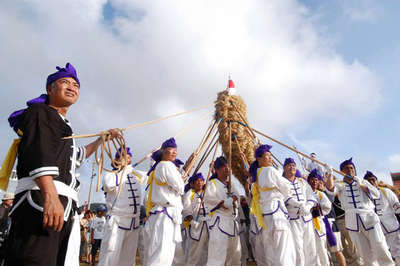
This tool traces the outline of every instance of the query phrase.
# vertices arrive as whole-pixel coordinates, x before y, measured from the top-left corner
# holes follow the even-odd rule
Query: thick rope
[[[101,177],[103,170],[110,172],[117,173],[123,169],[125,169],[127,165],[127,160],[126,145],[122,130],[119,130],[119,134],[113,139],[111,139],[111,135],[107,132],[103,132],[101,136],[102,140],[101,145],[100,143],[100,148],[95,151],[95,160],[98,166],[96,192],[99,192]],[[107,169],[104,165],[105,154],[110,158],[113,169]],[[119,159],[115,159],[112,150],[111,143],[117,151],[119,155]],[[117,150],[119,146],[121,148],[121,152]]]
[[[190,124],[186,127],[184,128],[175,135],[174,138],[176,138],[182,135],[187,132],[187,131],[191,129],[199,122],[205,119],[211,113],[206,113],[204,116],[194,122]],[[137,162],[133,164],[134,169],[136,167],[146,160],[146,159],[150,158],[153,152],[161,148],[161,146],[158,146],[157,148],[153,150]],[[210,125],[211,128],[212,124],[212,122]]]

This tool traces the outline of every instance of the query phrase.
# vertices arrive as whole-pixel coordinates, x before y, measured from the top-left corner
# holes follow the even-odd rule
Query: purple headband
[[[190,188],[190,183],[195,181],[199,179],[202,179],[204,182],[204,178],[202,174],[203,173],[198,172],[200,173],[197,173],[190,177],[187,184],[186,183],[184,190],[186,194],[187,190],[188,192]]]
[[[374,177],[377,181],[377,177],[370,171],[367,171],[365,175],[364,174],[364,179],[368,179],[372,177]]]
[[[214,163],[214,169],[217,169],[227,164],[228,164],[228,163],[225,157],[223,156],[221,156],[217,158]]]
[[[152,153],[151,157],[155,162],[149,170],[147,174],[148,175],[155,169],[158,164],[162,159],[162,154],[161,149],[163,149],[170,147],[175,148],[177,148],[177,145],[174,138],[170,138],[163,142],[163,143],[160,149]],[[177,161],[175,160],[173,163],[174,163]],[[179,167],[178,165],[177,167]]]
[[[169,147],[176,148],[177,148],[177,145],[175,140],[172,136],[172,138],[168,139],[163,143],[161,148],[164,149]]]
[[[174,164],[177,165],[175,166],[179,168],[180,166],[184,164],[184,162],[179,159],[175,159]]]
[[[77,74],[75,68],[69,63],[67,63],[64,69],[58,66],[56,67],[57,71],[54,73],[50,74],[47,78],[46,87],[55,81],[61,78],[69,77],[74,78],[79,85],[80,87],[80,82],[77,76]]]
[[[22,109],[14,112],[10,115],[8,119],[10,127],[12,127],[17,134],[18,134],[18,131],[19,121],[21,114],[27,109]],[[38,97],[30,100],[29,101],[25,103],[28,107],[34,104],[43,103],[43,104],[47,104],[48,102],[48,96],[47,94],[43,94]]]
[[[272,147],[271,145],[265,144],[263,145],[261,145],[256,149],[254,154],[255,158],[260,157],[261,157],[265,154],[263,153],[269,152]]]
[[[345,166],[350,164],[353,165],[354,168],[356,168],[353,162],[352,163],[352,158],[349,159],[344,161],[340,164],[340,168],[341,172],[343,170]]]
[[[302,177],[302,175],[299,169],[296,169],[295,177],[303,178]]]
[[[118,152],[116,152],[115,157],[117,159],[120,157],[121,151],[122,150],[121,147],[118,149]],[[127,155],[130,155],[128,156],[132,157],[132,154],[129,147],[126,147],[126,151]]]
[[[291,163],[292,163],[296,165],[295,161],[293,160],[295,159],[288,157],[290,158],[286,158],[284,162],[284,165],[282,166],[286,166]]]
[[[317,178],[319,180],[323,181],[323,178],[319,173],[317,169],[313,169],[308,176],[308,181],[313,178]]]

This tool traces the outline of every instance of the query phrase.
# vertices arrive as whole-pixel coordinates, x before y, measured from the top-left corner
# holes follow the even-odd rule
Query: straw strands
[[[239,110],[242,115],[246,117],[246,105],[241,97],[237,95],[229,95],[227,89],[218,93],[217,100],[215,101],[216,119],[222,118],[222,122],[220,123],[218,128],[219,132],[219,141],[221,144],[223,152],[226,158],[231,157],[231,166],[233,174],[244,184],[246,182],[248,175],[248,171],[244,168],[244,163],[240,155],[241,150],[248,162],[252,162],[254,159],[254,140],[247,131],[246,133],[247,128],[242,125],[245,121],[242,121],[239,113],[235,110],[234,106]],[[232,135],[229,134],[229,123],[231,123],[231,127]],[[229,146],[230,141],[232,151],[230,151]],[[234,138],[236,135],[237,141]],[[233,101],[234,107],[231,103]],[[240,149],[238,146],[239,143]]]

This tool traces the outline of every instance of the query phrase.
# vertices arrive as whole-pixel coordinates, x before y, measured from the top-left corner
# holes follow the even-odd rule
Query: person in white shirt
[[[148,173],[148,192],[146,202],[146,216],[148,216],[144,230],[144,241],[147,248],[145,252],[144,266],[165,266],[172,265],[175,251],[175,246],[182,241],[181,230],[183,204],[182,206],[182,196],[184,192],[184,183],[181,174],[174,163],[177,155],[177,147],[174,137],[165,141],[162,145],[161,149],[155,152],[152,157],[156,161]]]
[[[398,199],[394,192],[388,188],[383,187],[379,186],[377,178],[371,171],[367,171],[364,177],[369,182],[374,186],[379,189],[380,196],[378,199],[374,199],[375,211],[379,217],[382,228],[388,245],[390,249],[390,253],[395,260],[398,265],[400,264],[400,224],[395,214],[400,214],[400,204]]]
[[[99,265],[109,265],[130,266],[135,265],[135,261],[138,242],[140,222],[141,190],[140,180],[144,178],[145,173],[134,169],[131,164],[131,160],[132,154],[128,146],[126,150],[127,167],[117,173],[111,172],[106,174],[103,179],[103,189],[106,195],[106,203],[109,210],[107,217],[107,225],[105,228],[105,234],[101,246]],[[121,160],[125,157],[121,155],[121,148],[115,155],[116,162]],[[117,197],[119,189],[122,189],[118,198]]]
[[[204,202],[206,209],[210,210],[211,221],[209,223],[209,236],[208,255],[207,266],[222,266],[226,265],[235,266],[240,266],[241,262],[241,248],[239,234],[239,225],[236,220],[238,203],[239,192],[236,186],[232,186],[229,184],[228,177],[230,173],[230,169],[226,159],[222,155],[215,160],[214,167],[215,172],[210,178],[209,184],[205,190],[204,198]],[[231,186],[231,190],[230,192],[229,186]]]
[[[185,227],[187,227],[188,243],[188,248],[186,256],[187,266],[199,266],[206,265],[207,261],[209,235],[208,224],[210,219],[209,214],[204,204],[201,199],[204,192],[204,176],[199,172],[190,177],[187,185],[185,188],[186,193],[183,198],[183,203],[184,207],[183,214]]]
[[[327,245],[327,230],[326,226],[330,226],[328,219],[324,215],[328,215],[331,210],[332,204],[327,196],[323,192],[319,190],[320,186],[319,184],[323,182],[323,178],[315,168],[310,173],[308,177],[308,181],[313,191],[317,202],[317,206],[313,207],[311,211],[312,215],[312,220],[314,225],[316,240],[316,247],[317,259],[315,265],[322,266],[329,265],[329,261]],[[331,230],[329,232],[333,234]]]
[[[315,162],[311,160],[307,163],[304,157],[300,155],[299,154],[299,158],[301,162],[303,168],[309,173],[313,170],[316,169],[318,169],[317,170],[321,176],[324,175],[324,170],[322,166]],[[314,152],[310,154],[310,157],[314,158],[315,160],[316,156],[316,152],[315,154]]]
[[[296,265],[294,242],[289,221],[287,215],[287,210],[285,205],[285,201],[297,206],[299,208],[304,209],[303,203],[299,203],[291,197],[290,184],[282,175],[282,173],[274,168],[270,149],[273,147],[269,145],[260,145],[255,152],[255,156],[256,160],[250,165],[250,173],[252,177],[252,187],[251,192],[252,196],[250,213],[254,215],[257,225],[255,229],[261,228],[261,233],[257,233],[255,243],[260,242],[256,239],[260,237],[263,244],[265,256],[260,256],[256,248],[256,260],[259,265]],[[262,260],[265,264],[261,264]]]
[[[91,251],[92,261],[92,265],[95,265],[95,259],[97,252],[100,248],[101,246],[101,242],[104,236],[104,232],[106,220],[104,216],[105,212],[106,212],[106,208],[104,205],[100,205],[97,209],[96,212],[97,212],[96,216],[91,222],[90,229],[91,227],[91,239],[92,247]]]
[[[317,260],[315,236],[311,213],[311,208],[317,205],[318,203],[315,199],[314,193],[306,180],[296,177],[296,162],[291,158],[286,158],[283,166],[284,170],[283,176],[288,180],[290,184],[291,196],[293,200],[285,202],[288,211],[291,228],[293,235],[296,253],[296,265],[300,266],[311,265]]]
[[[329,175],[327,182],[327,191],[334,195],[338,195],[341,205],[345,212],[345,221],[346,227],[350,234],[350,236],[364,262],[364,265],[378,265],[382,266],[389,265],[394,265],[380,224],[378,215],[374,211],[373,199],[378,199],[380,195],[378,189],[368,182],[356,176],[356,169],[351,157],[340,164],[340,170],[346,175],[341,182],[334,183],[331,169],[328,169]]]

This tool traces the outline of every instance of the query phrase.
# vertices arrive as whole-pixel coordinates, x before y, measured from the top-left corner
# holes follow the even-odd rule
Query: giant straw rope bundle
[[[216,119],[222,119],[222,120],[218,127],[219,133],[219,141],[221,144],[224,155],[228,158],[231,156],[231,168],[234,175],[237,178],[244,184],[248,176],[248,172],[244,166],[244,162],[240,155],[242,151],[248,163],[251,163],[254,159],[254,140],[249,133],[247,129],[244,125],[248,121],[242,121],[240,114],[246,119],[246,105],[243,100],[239,95],[229,95],[228,90],[225,90],[218,93],[217,101],[215,101]],[[238,113],[236,109],[239,109]],[[235,139],[236,136],[237,142]]]

